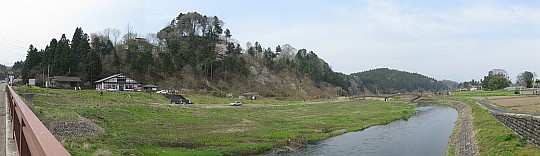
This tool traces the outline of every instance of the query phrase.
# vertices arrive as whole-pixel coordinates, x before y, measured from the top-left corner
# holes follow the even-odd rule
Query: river
[[[348,133],[327,139],[315,144],[311,144],[292,152],[275,154],[270,155],[288,155],[292,156],[301,155],[330,155],[337,156],[341,155],[384,156],[417,156],[421,155],[438,156],[445,155],[449,140],[456,120],[458,115],[457,111],[453,108],[445,106],[435,105],[421,105],[415,109],[419,111],[407,120],[401,120],[392,122],[386,125],[373,126],[362,131]]]

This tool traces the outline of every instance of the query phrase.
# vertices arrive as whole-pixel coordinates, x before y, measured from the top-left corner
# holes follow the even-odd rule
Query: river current
[[[419,111],[407,120],[400,120],[392,122],[386,125],[373,126],[362,131],[348,133],[327,139],[315,144],[311,144],[292,152],[275,154],[270,155],[287,155],[291,156],[302,155],[307,155],[312,156],[317,155],[348,156],[352,155],[371,156],[440,156],[445,155],[449,140],[458,114],[456,110],[450,107],[437,105],[421,105],[415,109]]]

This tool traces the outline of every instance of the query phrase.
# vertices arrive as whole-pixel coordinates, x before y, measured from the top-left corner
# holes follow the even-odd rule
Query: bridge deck
[[[7,104],[5,86],[6,85],[5,81],[0,81],[0,155],[13,156],[18,155],[18,154],[15,143],[13,138],[12,131],[11,127],[8,126],[10,121],[9,117],[10,117]]]

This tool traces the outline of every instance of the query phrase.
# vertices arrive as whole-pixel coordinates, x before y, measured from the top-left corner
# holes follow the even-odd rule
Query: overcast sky
[[[210,16],[218,16],[232,32],[234,38],[244,46],[246,42],[258,41],[265,47],[275,47],[276,45],[289,44],[298,49],[304,48],[315,53],[329,63],[334,70],[348,74],[383,67],[419,73],[441,80],[467,81],[473,79],[479,80],[493,68],[506,69],[514,81],[517,74],[524,71],[540,72],[540,1],[515,2],[511,1],[430,1],[393,1],[369,0],[361,1],[267,0],[263,1],[243,0],[228,1],[214,0],[199,1],[157,0],[117,0],[113,1],[105,0],[78,1],[68,0],[13,0],[4,2],[0,7],[0,64],[11,65],[18,60],[24,60],[29,45],[33,44],[39,49],[43,49],[53,37],[59,39],[63,33],[70,39],[76,27],[82,27],[84,32],[89,34],[108,28],[117,28],[124,34],[128,22],[138,34],[156,33],[180,13],[195,12]]]

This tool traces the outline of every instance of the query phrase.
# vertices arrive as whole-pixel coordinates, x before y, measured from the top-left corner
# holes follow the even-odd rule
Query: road
[[[540,112],[527,112],[521,111],[509,110],[501,108],[484,101],[480,100],[473,99],[475,102],[488,109],[491,111],[498,113],[505,113],[518,114],[529,115],[536,116],[540,116]]]
[[[6,113],[7,115],[6,106],[6,98],[5,85],[6,85],[5,81],[0,81],[0,153],[6,154]]]

